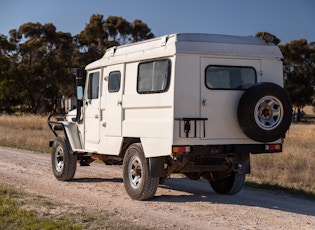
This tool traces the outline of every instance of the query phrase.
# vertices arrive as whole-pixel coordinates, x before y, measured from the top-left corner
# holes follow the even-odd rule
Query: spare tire
[[[291,100],[282,87],[273,83],[259,83],[247,89],[242,96],[239,102],[237,114],[240,127],[246,136],[258,142],[271,142],[283,137],[291,124],[292,106]]]

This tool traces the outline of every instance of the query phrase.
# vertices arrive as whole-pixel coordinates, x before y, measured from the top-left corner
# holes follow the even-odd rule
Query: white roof
[[[259,38],[248,36],[236,36],[212,34],[188,33],[183,33],[179,34],[172,34],[135,43],[109,48],[102,58],[88,65],[85,69],[93,69],[109,65],[125,62],[138,61],[162,57],[185,54],[191,54],[207,56],[213,56],[241,58],[256,58],[279,59],[283,58],[279,48],[275,45],[271,43],[267,43]]]

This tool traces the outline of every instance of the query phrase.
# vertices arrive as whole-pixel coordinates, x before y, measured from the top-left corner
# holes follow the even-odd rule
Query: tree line
[[[38,23],[25,23],[17,29],[9,30],[9,37],[0,34],[0,112],[5,111],[8,113],[12,113],[18,110],[23,112],[40,113],[50,112],[57,99],[62,95],[71,96],[75,94],[75,80],[71,73],[71,67],[84,67],[89,63],[102,57],[107,48],[127,43],[135,42],[155,37],[149,27],[145,23],[138,19],[130,22],[121,17],[111,16],[105,19],[103,15],[95,14],[90,17],[90,20],[79,34],[73,36],[69,33],[57,31],[55,26],[51,23],[44,24]]]
[[[142,20],[136,19],[131,23],[122,17],[110,16],[105,19],[103,15],[93,14],[83,30],[78,34],[73,36],[69,33],[58,31],[52,23],[43,24],[39,23],[25,23],[18,28],[9,31],[9,37],[0,34],[0,112],[12,113],[17,112],[46,113],[52,111],[59,97],[63,95],[68,96],[75,96],[75,80],[71,73],[71,67],[84,67],[89,63],[102,57],[106,49],[110,47],[139,41],[155,37],[149,27]],[[294,105],[300,107],[310,103],[315,94],[315,42],[309,43],[304,39],[299,39],[283,45],[278,44],[284,56],[284,73],[285,87],[289,94]],[[255,36],[261,36],[261,31]],[[276,43],[280,43],[279,38]]]

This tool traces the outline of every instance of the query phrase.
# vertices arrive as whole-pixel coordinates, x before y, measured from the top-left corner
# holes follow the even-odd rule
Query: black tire
[[[283,137],[289,128],[291,123],[292,109],[291,101],[287,94],[282,87],[272,83],[261,83],[251,87],[244,92],[239,102],[237,114],[239,124],[245,135],[253,140],[260,142],[271,142]]]
[[[235,172],[232,173],[232,174],[225,178],[224,179],[213,182],[210,182],[210,184],[212,188],[216,193],[220,194],[229,195],[233,195],[237,193],[243,188],[245,181],[246,174],[242,173],[243,174],[239,174]]]
[[[184,174],[188,179],[193,180],[199,180],[202,175],[202,173],[195,172],[191,172],[189,173],[184,173]]]
[[[141,144],[131,144],[128,148],[125,155],[123,163],[123,179],[125,188],[128,194],[132,199],[139,200],[146,200],[154,196],[158,187],[160,178],[158,177],[151,177],[149,173],[148,161],[145,157]]]
[[[53,173],[57,180],[62,181],[67,181],[72,180],[76,171],[77,161],[77,157],[70,153],[69,148],[69,144],[64,136],[58,136],[54,142],[52,148],[51,158],[52,164]]]
[[[246,174],[250,172],[250,159],[248,156],[247,158],[242,161],[241,160],[243,166],[242,167],[243,169],[241,173],[240,173],[233,171],[229,173],[223,172],[216,172],[212,173],[211,181],[210,179],[209,182],[212,188],[216,193],[220,194],[229,195],[233,195],[239,192],[243,187],[245,182]],[[235,165],[238,162],[234,162]]]

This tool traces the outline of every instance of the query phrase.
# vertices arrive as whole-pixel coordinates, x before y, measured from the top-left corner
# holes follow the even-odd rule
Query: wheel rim
[[[140,186],[142,179],[142,163],[139,157],[135,156],[136,157],[133,157],[129,163],[128,168],[128,176],[130,183],[133,188],[137,188]]]
[[[283,117],[283,106],[279,99],[275,97],[271,96],[265,96],[257,103],[255,107],[254,113],[255,120],[258,126],[264,130],[272,130],[278,126],[281,122]]]
[[[63,171],[64,163],[64,152],[62,147],[60,146],[59,145],[56,149],[55,156],[55,167],[57,171],[61,173]]]

